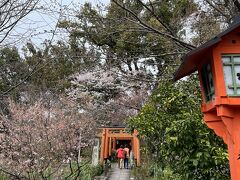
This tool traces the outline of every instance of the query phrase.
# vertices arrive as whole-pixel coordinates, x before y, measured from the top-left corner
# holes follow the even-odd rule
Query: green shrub
[[[5,175],[2,173],[0,173],[0,180],[8,180],[9,178]]]
[[[103,172],[103,167],[101,165],[93,166],[90,164],[86,165],[83,169],[82,167],[82,170],[80,174],[81,180],[90,180],[94,178],[94,177],[102,174]]]
[[[181,81],[176,84],[166,81],[162,81],[159,86],[152,95],[148,103],[146,103],[139,114],[128,122],[129,127],[133,129],[137,129],[141,138],[143,139],[147,150],[152,161],[158,165],[162,172],[156,172],[167,177],[174,176],[174,178],[178,178],[178,174],[181,174],[182,179],[213,179],[230,180],[228,157],[227,148],[221,138],[217,137],[212,130],[207,127],[203,120],[202,113],[200,110],[201,98],[196,77],[188,78],[188,81]]]

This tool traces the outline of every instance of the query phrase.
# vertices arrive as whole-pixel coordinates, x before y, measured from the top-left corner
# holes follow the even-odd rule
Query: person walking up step
[[[129,149],[127,144],[126,144],[124,149],[125,153],[124,164],[124,168],[127,169],[128,169],[129,155]]]
[[[118,164],[118,166],[121,170],[123,167],[123,165],[125,156],[125,152],[123,148],[123,145],[121,145],[119,149],[117,149]]]

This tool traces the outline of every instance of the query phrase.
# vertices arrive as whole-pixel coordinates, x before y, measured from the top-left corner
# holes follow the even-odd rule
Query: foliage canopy
[[[213,131],[209,130],[203,121],[199,106],[201,100],[199,90],[198,83],[195,76],[174,84],[168,81],[162,81],[158,88],[155,90],[147,104],[145,104],[138,116],[130,120],[129,125],[130,127],[138,129],[139,133],[147,143],[147,147],[152,154],[155,162],[163,170],[170,167],[171,170],[176,174],[181,174],[182,178],[187,179],[229,179],[228,160],[228,155],[226,151],[226,147],[219,137],[216,136]]]

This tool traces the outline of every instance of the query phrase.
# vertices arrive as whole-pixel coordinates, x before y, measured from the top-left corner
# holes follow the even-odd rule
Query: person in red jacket
[[[123,168],[123,164],[125,156],[125,152],[123,148],[123,145],[121,145],[119,149],[117,149],[118,164],[118,166],[121,170]]]

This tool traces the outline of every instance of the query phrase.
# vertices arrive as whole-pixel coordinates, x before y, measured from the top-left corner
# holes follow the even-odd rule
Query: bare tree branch
[[[23,80],[13,86],[4,92],[0,94],[0,97],[2,97],[6,95],[13,90],[22,84],[27,80],[34,74],[44,67],[45,66],[43,66],[39,68],[39,66],[41,62],[42,61],[39,61],[28,75],[25,76],[25,78],[23,78]]]
[[[24,177],[19,176],[21,175],[17,175],[4,169],[1,167],[0,168],[0,172],[2,172],[9,175],[9,176],[15,178],[13,179],[19,180],[23,178],[26,178]]]
[[[42,61],[39,61],[34,67],[29,74],[28,74],[24,77],[22,81],[19,82],[4,92],[0,94],[0,98],[3,97],[16,88],[22,84],[36,73],[46,66],[48,65],[49,61],[46,61],[41,67],[40,65]],[[51,47],[51,45],[53,40],[58,26],[58,24],[62,14],[60,12],[58,20],[53,31],[52,32],[52,36],[49,43]],[[7,33],[7,34],[10,33],[10,32],[14,26],[12,26],[10,30]],[[2,38],[2,41],[0,41],[0,44],[7,36],[6,34],[3,40]],[[1,26],[0,28],[0,33],[1,31]],[[20,20],[19,18],[18,22]],[[34,6],[35,7],[36,3]],[[42,58],[44,58],[43,56]]]
[[[238,10],[240,13],[240,2],[237,0],[232,0],[232,2],[233,2],[235,6]]]
[[[218,8],[216,8],[218,7],[211,2],[212,1],[206,0],[205,0],[207,3],[208,4],[220,14],[228,19],[229,19],[229,16],[224,13],[223,11]]]
[[[165,29],[173,36],[174,36],[174,34],[170,28],[162,21],[158,15],[155,14],[157,13],[155,13],[153,8],[151,9],[143,2],[141,0],[137,0],[142,6],[148,10],[151,14],[152,15],[156,18]]]
[[[9,34],[20,20],[21,20],[31,12],[33,11],[37,4],[38,4],[39,0],[28,0],[17,2],[19,1],[11,0],[4,0],[0,2],[0,43],[1,43],[6,39]]]
[[[116,0],[112,0],[114,3],[131,14],[132,14],[135,19],[144,27],[147,29],[151,30],[151,31],[156,33],[166,38],[168,38],[178,43],[184,47],[189,50],[191,50],[195,48],[196,48],[196,47],[179,39],[178,38],[171,35],[172,34],[164,33],[153,27],[148,24],[141,19],[131,10],[127,8],[123,5],[121,4]]]

